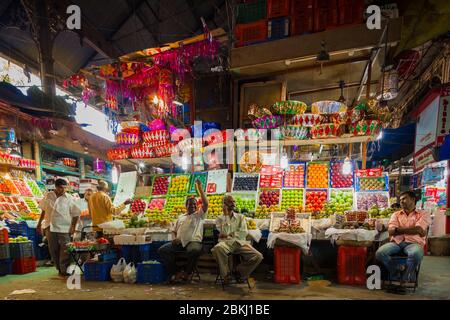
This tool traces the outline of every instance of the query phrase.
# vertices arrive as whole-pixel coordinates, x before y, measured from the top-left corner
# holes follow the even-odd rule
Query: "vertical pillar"
[[[41,181],[42,180],[41,161],[40,151],[40,147],[39,143],[35,141],[33,144],[34,154],[34,158],[36,162],[36,179],[37,181]]]
[[[80,178],[83,179],[84,179],[86,175],[85,168],[85,159],[83,157],[79,157],[79,164]]]
[[[362,169],[364,170],[366,169],[367,153],[367,142],[362,142]]]

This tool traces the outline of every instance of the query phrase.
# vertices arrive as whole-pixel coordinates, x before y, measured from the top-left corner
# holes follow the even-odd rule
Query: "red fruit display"
[[[146,206],[147,206],[146,202],[141,199],[135,199],[131,204],[130,211],[133,213],[141,213],[145,212]]]
[[[325,191],[307,191],[306,194],[306,212],[317,212],[322,210],[324,204],[327,200],[327,192]]]
[[[279,166],[263,166],[260,173],[260,187],[263,188],[281,188],[282,184],[283,171],[282,170]]]
[[[165,201],[165,199],[163,198],[156,198],[151,200],[148,206],[148,209],[153,210],[155,209],[162,210],[164,209]]]
[[[268,207],[273,206],[278,206],[279,202],[279,196],[280,194],[279,190],[267,190],[261,192],[259,198],[259,204],[260,206],[265,205]]]
[[[166,195],[168,191],[169,183],[169,176],[158,176],[160,177],[156,177],[154,180],[152,191],[152,195]]]
[[[291,165],[289,166],[289,170],[285,172],[284,183],[284,187],[291,188],[304,188],[305,184],[305,166],[301,164],[299,165]]]
[[[334,162],[331,166],[331,187],[334,188],[348,188],[353,186],[353,168],[352,166],[352,171],[348,174],[343,174],[343,167],[344,163],[340,162]]]
[[[32,197],[33,195],[31,191],[26,183],[20,180],[13,180],[14,185],[16,186],[19,191],[21,195],[25,196],[29,196]]]

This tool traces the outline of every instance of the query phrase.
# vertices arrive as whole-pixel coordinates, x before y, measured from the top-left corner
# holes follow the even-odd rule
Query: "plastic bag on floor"
[[[123,274],[126,267],[126,262],[124,258],[122,258],[116,263],[118,264],[113,265],[110,272],[111,277],[114,282],[122,282],[124,281],[124,277]]]
[[[136,282],[137,272],[134,263],[129,263],[125,268],[125,269],[123,272],[123,278],[125,283],[127,283],[132,284]]]

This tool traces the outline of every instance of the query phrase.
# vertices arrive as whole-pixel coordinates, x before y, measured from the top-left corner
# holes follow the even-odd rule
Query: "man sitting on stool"
[[[186,205],[187,213],[180,216],[177,221],[173,231],[173,241],[164,245],[159,248],[158,252],[165,267],[168,275],[169,282],[171,282],[173,277],[177,270],[176,261],[176,253],[180,251],[186,251],[187,255],[187,262],[185,272],[178,272],[175,276],[175,281],[188,281],[192,273],[202,249],[203,229],[204,220],[208,209],[208,201],[203,189],[200,181],[196,179],[195,183],[197,194],[201,195],[202,203],[202,207],[198,210],[196,197],[189,197],[186,201]]]
[[[228,195],[223,198],[223,215],[217,218],[216,223],[216,227],[219,232],[219,242],[212,250],[213,255],[219,266],[221,276],[225,285],[229,284],[231,280],[231,275],[228,257],[233,254],[239,254],[242,258],[242,263],[237,266],[238,277],[242,279],[254,280],[249,278],[250,275],[263,260],[263,255],[258,251],[252,247],[246,239],[248,233],[246,219],[242,214],[235,213],[235,201],[232,196]]]
[[[395,274],[395,266],[392,266],[392,260],[391,256],[403,252],[407,257],[406,279],[401,280],[410,281],[412,275],[423,258],[424,253],[423,249],[426,241],[426,231],[429,224],[428,215],[421,211],[416,210],[415,206],[416,202],[415,192],[407,191],[401,194],[400,199],[400,203],[402,210],[394,213],[389,222],[388,230],[391,237],[391,242],[383,245],[376,251],[376,259],[382,263],[391,275]]]

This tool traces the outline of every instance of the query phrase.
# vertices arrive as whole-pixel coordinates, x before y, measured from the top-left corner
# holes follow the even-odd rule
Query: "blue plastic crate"
[[[166,281],[167,277],[164,267],[161,263],[150,264],[138,263],[137,266],[137,278],[136,282],[142,284],[158,284]]]
[[[261,230],[262,236],[262,238],[268,238],[269,234],[269,230],[267,229],[265,230]]]
[[[16,222],[12,222],[8,220],[7,219],[6,224],[10,231],[9,230],[10,235],[15,236],[28,236],[30,232],[29,229],[30,229],[25,221]]]
[[[84,265],[84,277],[86,281],[107,281],[111,280],[110,273],[110,271],[113,265],[113,262],[86,262]]]
[[[107,252],[109,253],[104,253],[99,255],[99,261],[102,262],[111,262],[116,263],[118,260],[118,256],[116,252]]]
[[[126,261],[127,263],[132,262],[136,264],[145,261],[149,260],[150,254],[152,251],[151,243],[147,244],[139,245],[122,245],[120,248],[120,257],[123,257]]]
[[[277,19],[273,19],[269,20],[268,25],[268,31],[267,36],[269,40],[273,40],[285,38],[289,36],[289,18],[275,18]]]
[[[0,244],[0,260],[9,259],[10,259],[10,249],[9,244]]]
[[[4,259],[0,260],[0,276],[4,276],[10,274],[12,274],[12,260],[10,259]]]
[[[10,243],[10,252],[11,258],[16,259],[34,257],[35,255],[33,242],[29,241],[30,242],[18,243]]]

